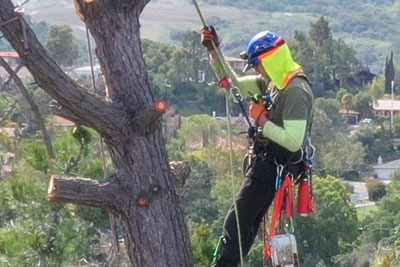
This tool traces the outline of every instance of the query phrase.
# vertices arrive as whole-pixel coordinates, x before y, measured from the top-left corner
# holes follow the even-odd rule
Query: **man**
[[[269,94],[272,104],[272,108],[268,109],[264,106],[264,100],[252,102],[250,106],[250,115],[256,120],[257,134],[254,144],[249,150],[245,159],[247,163],[244,172],[244,181],[236,200],[239,220],[237,225],[235,211],[232,206],[225,219],[224,226],[225,243],[222,248],[220,258],[211,266],[218,267],[236,267],[240,262],[240,256],[238,232],[237,228],[240,228],[243,256],[247,255],[254,240],[263,217],[274,199],[277,173],[277,166],[284,166],[282,176],[290,172],[295,178],[304,173],[305,167],[302,150],[310,131],[314,110],[314,101],[311,86],[301,67],[293,59],[289,49],[283,38],[269,31],[260,32],[251,39],[246,50],[243,54],[247,61],[244,72],[253,67],[260,75],[250,75],[238,77],[226,62],[224,58],[219,58],[211,42],[218,47],[220,43],[216,30],[212,27],[203,29],[202,43],[210,53],[214,69],[222,85],[230,79],[245,97],[252,97],[256,94],[264,96]]]

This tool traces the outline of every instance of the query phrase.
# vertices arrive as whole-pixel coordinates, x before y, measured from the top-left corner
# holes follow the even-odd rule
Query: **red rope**
[[[280,216],[285,212],[287,218],[290,219],[293,215],[293,180],[291,174],[287,174],[284,179],[282,186],[276,191],[275,196],[273,212],[271,223],[268,244],[264,248],[264,255],[269,258],[271,257],[272,253],[270,242],[271,238],[276,235],[277,222],[281,220],[281,227],[282,229],[283,216]],[[285,203],[285,208],[284,206]]]

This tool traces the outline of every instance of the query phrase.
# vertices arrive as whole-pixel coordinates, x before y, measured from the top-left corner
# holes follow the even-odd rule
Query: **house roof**
[[[50,119],[51,124],[54,126],[62,126],[71,127],[75,126],[74,122],[73,122],[62,117],[61,116],[53,115]]]
[[[377,111],[389,111],[393,109],[393,110],[400,111],[400,100],[377,100],[376,102],[374,101],[373,105],[373,109]]]
[[[241,62],[246,63],[246,61],[240,58],[235,57],[225,56],[226,61],[229,62]]]
[[[400,159],[398,159],[387,163],[373,166],[374,169],[399,169],[400,171]]]
[[[353,110],[348,110],[348,111],[345,109],[340,109],[339,112],[339,114],[344,115],[360,115],[362,114],[358,112]]]
[[[17,52],[15,51],[0,51],[0,57],[11,58],[19,58],[19,56]]]

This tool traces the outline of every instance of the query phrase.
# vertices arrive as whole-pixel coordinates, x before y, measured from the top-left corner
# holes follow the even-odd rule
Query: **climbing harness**
[[[233,159],[232,133],[231,124],[230,111],[228,97],[228,92],[227,88],[231,86],[232,82],[226,76],[224,84],[219,83],[225,88],[226,110],[229,138],[229,146],[230,154],[229,152],[230,162],[230,172],[232,188],[232,192],[233,202],[238,233],[238,238],[240,257],[241,267],[244,267],[244,260],[242,244],[241,230],[240,226],[239,217],[239,213],[236,201],[236,193],[234,180]],[[203,27],[207,27],[206,22],[200,8],[196,0],[192,0],[192,1],[202,23]],[[217,54],[220,59],[224,58],[223,57],[222,53],[213,41],[211,41],[214,50]],[[227,64],[224,60],[220,60],[225,71],[225,73],[229,73]]]
[[[288,170],[283,178],[285,168],[289,169],[287,165],[280,164],[274,158],[274,162],[277,167],[276,190],[269,234],[268,236],[265,216],[264,220],[264,266],[267,266],[267,259],[271,259],[273,266],[299,266],[299,259],[294,231],[294,224],[293,220],[294,210],[294,191],[295,183],[293,175]],[[304,172],[300,177],[297,196],[297,212],[300,216],[305,217],[315,211],[314,197],[312,190],[312,176],[313,158],[315,154],[315,148],[311,143],[310,136],[306,140],[305,145],[301,150],[301,159],[289,164],[298,164],[303,160],[305,168]]]

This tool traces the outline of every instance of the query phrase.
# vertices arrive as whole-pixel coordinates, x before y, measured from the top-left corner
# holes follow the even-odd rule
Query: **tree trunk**
[[[109,93],[110,101],[101,99],[78,85],[53,61],[25,22],[26,33],[18,20],[12,22],[1,28],[3,34],[21,57],[39,85],[58,102],[53,107],[54,112],[77,123],[91,127],[100,133],[108,147],[114,165],[115,173],[105,180],[100,182],[94,180],[59,176],[53,176],[49,188],[49,200],[72,203],[104,208],[120,216],[126,227],[128,236],[128,255],[133,267],[185,267],[193,265],[189,236],[177,193],[177,181],[170,170],[159,118],[162,114],[154,109],[154,100],[141,50],[139,15],[149,0],[75,0],[76,7],[92,34],[97,46],[96,50]],[[11,0],[2,0],[0,7],[0,24],[9,20],[16,16]],[[28,42],[24,43],[24,34]]]

